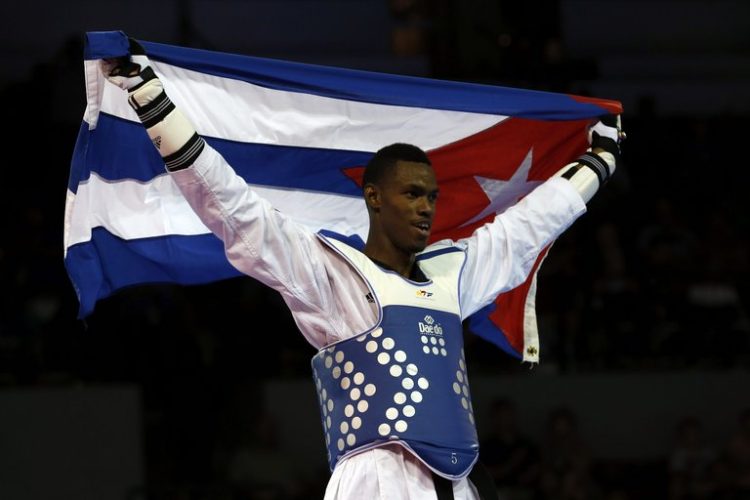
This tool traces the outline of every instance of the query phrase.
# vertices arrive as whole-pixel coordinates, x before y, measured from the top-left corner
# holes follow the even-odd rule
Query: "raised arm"
[[[101,61],[102,72],[109,81],[127,91],[129,103],[143,124],[152,142],[162,157],[167,170],[192,208],[210,230],[223,241],[226,254],[232,265],[242,272],[259,280],[297,301],[303,301],[311,307],[328,303],[328,280],[320,258],[321,246],[313,232],[286,217],[248,187],[246,181],[231,168],[220,154],[202,138],[182,112],[172,103],[140,44],[130,39],[131,56]]]
[[[461,241],[467,248],[467,260],[462,279],[461,297],[462,303],[462,315],[466,317],[490,303],[500,294],[517,286],[526,280],[542,250],[556,239],[579,217],[586,211],[586,205],[615,171],[620,152],[620,143],[624,135],[621,129],[619,116],[611,115],[602,118],[589,131],[590,150],[572,163],[565,166],[517,203],[474,232],[473,236]]]

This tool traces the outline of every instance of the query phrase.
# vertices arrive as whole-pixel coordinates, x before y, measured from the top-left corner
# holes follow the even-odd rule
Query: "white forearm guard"
[[[204,147],[205,142],[197,133],[192,125],[182,113],[174,105],[164,91],[162,82],[155,76],[130,90],[128,102],[135,111],[145,127],[152,142],[164,160],[167,170],[172,171],[188,168],[193,163]]]
[[[610,176],[614,173],[616,165],[614,155],[607,152],[601,152],[597,154],[591,153],[587,153],[583,155],[573,163],[567,165],[553,175],[553,177],[563,177],[569,180],[577,190],[582,197],[584,202],[588,203],[597,191],[601,185],[607,182]]]

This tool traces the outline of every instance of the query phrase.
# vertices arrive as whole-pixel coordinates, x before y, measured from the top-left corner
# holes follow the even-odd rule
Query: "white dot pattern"
[[[335,450],[344,451],[358,443],[358,434],[366,421],[366,415],[370,406],[367,399],[373,397],[377,392],[378,388],[375,383],[367,382],[365,373],[357,370],[357,356],[333,347],[327,348],[323,363],[317,365],[318,369],[325,367],[332,378],[338,381],[338,386],[345,391],[343,395],[348,401],[333,422],[334,401],[323,386],[321,379],[316,377],[316,385],[324,417],[324,427],[327,446],[334,444],[334,449],[327,448],[329,456],[336,454]],[[389,439],[400,439],[398,434],[408,431],[409,421],[418,413],[418,407],[430,385],[428,379],[421,375],[416,359],[408,360],[409,356],[405,350],[398,348],[396,338],[385,336],[382,327],[360,336],[356,339],[362,347],[363,352],[373,356],[375,360],[395,378],[404,390],[395,392],[392,397],[394,405],[372,414],[370,418],[374,418],[378,434]],[[440,336],[422,334],[420,339],[425,355],[447,355],[445,340]]]
[[[454,393],[461,398],[460,401],[461,406],[466,410],[468,418],[473,425],[474,423],[473,407],[470,400],[468,383],[468,379],[464,357],[464,351],[462,350],[458,365],[458,370],[456,371],[455,380],[452,385]]]
[[[404,405],[410,397],[412,403],[421,403],[422,395],[419,391],[411,391],[417,384],[424,391],[430,385],[425,377],[414,379],[419,373],[419,367],[414,362],[406,364],[409,355],[402,349],[397,349],[397,342],[393,337],[385,336],[381,327],[358,339],[360,342],[364,342],[364,348],[367,353],[374,355],[377,362],[387,368],[389,374],[396,379],[401,377],[401,387],[411,392],[409,397],[403,392],[397,392],[393,397],[393,401],[398,405]],[[408,427],[408,423],[404,420],[398,420],[398,425],[389,423],[401,416],[409,418],[415,416],[417,409],[412,405],[407,405],[402,412],[396,407],[387,408],[381,418],[386,417],[378,427],[378,433],[382,436],[388,436],[391,440],[399,437],[391,434],[393,428],[398,432],[404,432]],[[429,345],[438,345],[438,340],[433,337],[422,335],[421,342],[425,345],[423,350],[427,354],[431,353]],[[374,396],[376,389],[376,385],[367,383],[363,388],[363,394],[368,397]],[[357,410],[361,413],[367,412],[368,407],[367,400],[357,402]],[[353,376],[354,385],[361,385],[364,380],[364,373],[360,378],[358,373]],[[351,373],[345,365],[344,373]],[[356,430],[352,420],[351,430]],[[383,337],[379,342],[372,339]],[[350,393],[350,399],[355,400]],[[445,345],[443,341],[440,345]]]
[[[320,406],[323,414],[323,424],[326,446],[330,445],[331,439],[330,432],[331,422],[331,418],[328,414],[329,402],[332,407],[333,401],[327,399],[328,394],[325,388],[322,388],[322,383],[318,375],[317,371],[313,371]],[[330,367],[328,360],[332,358],[329,355],[324,360],[324,366]]]
[[[333,438],[332,433],[341,433],[336,437],[335,446],[339,451],[343,451],[348,446],[353,447],[357,441],[356,431],[361,428],[363,421],[357,413],[364,414],[369,408],[368,400],[363,399],[363,395],[369,397],[375,394],[377,389],[376,384],[370,383],[363,386],[366,375],[362,372],[355,372],[356,366],[352,360],[345,360],[346,354],[334,346],[326,349],[326,354],[322,365],[330,371],[330,375],[335,379],[340,379],[339,384],[342,390],[348,391],[348,397],[352,403],[346,404],[343,409],[344,418],[348,419],[337,423],[339,429],[334,429],[331,414],[335,406],[334,402],[314,370],[316,386],[324,419],[323,423],[327,448],[331,443]],[[374,353],[378,350],[378,343],[369,337],[379,337],[382,333],[382,329],[369,335],[363,335],[356,339],[360,342],[365,342],[364,347],[367,352]],[[331,450],[327,449],[328,455],[330,460]]]
[[[425,344],[422,349],[425,355],[441,355],[446,358],[448,353],[445,348],[446,342],[442,335],[442,327],[441,329],[438,323],[435,326],[434,332],[420,332],[420,339],[423,344]],[[428,324],[432,325],[433,318],[429,319]]]

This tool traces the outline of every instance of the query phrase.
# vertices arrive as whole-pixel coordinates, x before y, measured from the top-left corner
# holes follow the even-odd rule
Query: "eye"
[[[438,198],[438,193],[430,193],[432,194],[428,195],[428,198],[430,202],[435,202]]]

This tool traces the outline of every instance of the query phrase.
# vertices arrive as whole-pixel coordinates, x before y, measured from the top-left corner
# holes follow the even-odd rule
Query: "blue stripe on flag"
[[[374,153],[353,151],[246,143],[206,137],[207,142],[223,155],[245,181],[252,184],[358,196],[362,195],[359,186],[342,172],[346,168],[364,166]],[[77,183],[88,179],[88,174],[80,172],[84,153],[92,170],[104,179],[112,181],[132,179],[144,182],[166,173],[162,159],[151,143],[143,126],[105,113],[100,113],[96,129],[89,132],[85,122],[82,127],[74,156],[75,169],[78,173],[71,190],[77,190]]]
[[[519,359],[523,358],[522,354],[512,347],[505,333],[494,323],[489,318],[490,314],[496,310],[497,302],[493,302],[471,315],[468,319],[468,324],[470,331],[497,346],[510,355]]]
[[[374,153],[329,149],[256,144],[249,144],[212,138],[205,138],[248,183],[282,188],[334,193],[343,195],[362,196],[362,190],[354,181],[343,173],[344,169],[360,166],[364,167]]]
[[[142,124],[119,118],[102,112],[99,116],[96,128],[90,131],[89,144],[86,155],[90,171],[96,173],[105,180],[115,181],[130,179],[145,182],[166,173],[164,162],[158,151],[152,144],[145,129]]]
[[[92,237],[90,241],[72,246],[67,251],[65,266],[78,295],[80,304],[78,318],[83,318],[93,312],[96,302],[125,287],[135,285],[165,283],[189,285],[208,283],[242,275],[226,259],[221,241],[212,234],[184,236],[175,235],[126,241],[100,227],[92,230]],[[107,256],[103,261],[99,256]]]
[[[71,165],[68,183],[68,188],[72,193],[77,193],[80,182],[89,178],[90,173],[87,167],[86,158],[90,135],[88,122],[82,121],[77,138],[71,161]]]
[[[593,103],[580,102],[565,94],[480,84],[433,79],[294,62],[189,48],[144,41],[140,41],[151,59],[203,73],[239,80],[273,89],[362,102],[491,114],[549,120],[565,120],[586,119],[609,112]],[[90,53],[111,55],[122,51],[122,41],[110,33],[126,34],[120,32],[94,32],[87,35],[87,43],[94,46]]]
[[[86,33],[84,48],[84,58],[88,60],[110,58],[116,57],[128,54],[129,44],[126,34],[122,31],[95,31]]]

